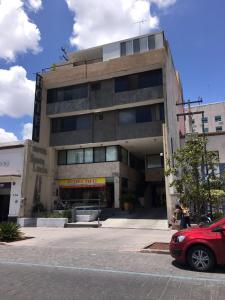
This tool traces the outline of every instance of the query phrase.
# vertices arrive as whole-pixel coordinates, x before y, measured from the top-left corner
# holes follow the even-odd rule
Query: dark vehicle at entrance
[[[170,244],[170,252],[172,257],[178,262],[184,264],[188,264],[193,270],[200,271],[208,271],[212,269],[216,264],[221,265],[225,265],[225,217],[215,221],[210,224],[205,224],[203,227],[193,228],[182,230],[179,231],[173,235]]]

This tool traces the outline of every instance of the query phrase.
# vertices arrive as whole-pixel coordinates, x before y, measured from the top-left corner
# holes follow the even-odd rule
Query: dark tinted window
[[[101,87],[101,83],[99,82],[95,82],[97,83],[92,83],[91,86],[91,90],[94,91],[99,90]]]
[[[85,115],[83,116],[76,116],[61,118],[56,118],[51,120],[51,131],[52,133],[61,132],[71,131],[85,129],[89,129],[91,124],[91,115]]]
[[[165,119],[164,108],[164,103],[160,103],[159,105],[160,119],[160,120],[164,120]]]
[[[155,49],[155,35],[150,35],[152,36],[148,36],[148,46],[149,50],[154,49]]]
[[[145,88],[157,86],[162,85],[162,71],[161,69],[157,69],[159,70],[150,71],[142,73],[139,74],[139,88]]]
[[[136,113],[135,109],[126,109],[128,110],[123,110],[119,112],[119,122],[120,124],[124,124],[135,123],[136,119]]]
[[[152,120],[151,115],[151,111],[150,107],[140,107],[136,109],[136,122],[138,123],[147,122],[151,122]]]
[[[47,103],[50,103],[57,102],[57,90],[55,89],[51,89],[47,91]]]
[[[51,122],[51,132],[53,133],[60,132],[60,119],[56,118],[57,119],[52,119]]]
[[[90,115],[86,115],[82,116],[78,116],[76,122],[76,128],[77,130],[84,129],[89,129],[91,124],[91,120]]]
[[[105,147],[96,147],[98,148],[94,148],[94,162],[104,162],[105,160]]]
[[[65,150],[60,150],[62,151],[58,151],[58,165],[66,165],[67,163],[67,151]]]
[[[64,101],[68,101],[82,98],[86,98],[88,95],[88,89],[87,84],[81,84],[83,85],[70,86],[61,88],[53,89],[49,89],[47,92],[47,103],[59,102]]]
[[[140,51],[140,40],[138,39],[134,39],[133,42],[133,52],[135,53],[139,53]]]
[[[126,54],[126,42],[122,42],[120,45],[120,54],[121,56],[125,56]]]
[[[150,87],[159,86],[163,84],[162,73],[162,69],[157,69],[159,70],[154,70],[146,72],[133,74],[131,75],[115,78],[115,92],[121,92],[130,90],[146,88]]]
[[[128,76],[122,76],[124,77],[119,77],[115,79],[115,92],[120,92],[127,91],[128,89]]]
[[[128,78],[128,88],[129,90],[133,90],[138,89],[138,74],[132,74],[134,75],[130,75]]]
[[[65,118],[62,118],[61,121],[61,131],[71,131],[76,130],[76,118],[74,117],[69,117]]]

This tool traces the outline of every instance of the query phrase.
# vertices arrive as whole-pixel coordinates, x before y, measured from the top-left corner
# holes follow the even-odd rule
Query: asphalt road
[[[11,299],[21,299],[25,300],[38,299],[100,299],[143,299],[168,300],[172,299],[191,300],[225,299],[225,268],[218,268],[212,273],[199,273],[175,264],[169,255],[141,253],[137,250],[138,243],[146,243],[146,231],[123,231],[105,230],[100,232],[95,236],[95,230],[75,231],[69,241],[67,236],[68,232],[59,238],[51,239],[48,231],[48,240],[42,234],[38,243],[34,241],[6,246],[0,245],[0,300]],[[119,237],[115,242],[111,241],[108,245],[103,242],[116,233]],[[149,232],[149,237],[155,237],[155,233]],[[132,248],[132,238],[136,247]],[[123,237],[126,242],[124,245]]]

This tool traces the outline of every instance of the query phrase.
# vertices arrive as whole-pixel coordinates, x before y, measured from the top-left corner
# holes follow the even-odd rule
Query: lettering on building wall
[[[8,167],[10,165],[10,161],[8,160],[0,160],[0,167]]]
[[[40,125],[41,111],[42,93],[42,76],[37,73],[36,76],[36,82],[35,93],[34,110],[33,123],[33,127],[32,140],[39,142],[40,134]]]
[[[33,171],[36,172],[44,174],[47,174],[48,172],[47,165],[46,167],[47,150],[33,145],[32,150],[33,151],[30,156],[30,161],[33,165]],[[44,159],[36,155],[39,154],[44,155]]]

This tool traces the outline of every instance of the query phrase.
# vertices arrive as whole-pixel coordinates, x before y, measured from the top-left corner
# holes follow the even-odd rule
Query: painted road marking
[[[71,270],[82,271],[94,272],[103,273],[108,273],[124,275],[138,276],[149,277],[155,277],[169,279],[183,280],[194,281],[206,281],[220,283],[225,283],[225,278],[223,279],[218,279],[206,277],[198,277],[182,276],[178,275],[162,274],[143,272],[137,272],[127,271],[108,269],[84,268],[86,267],[65,266],[59,265],[38,264],[34,263],[19,262],[13,261],[0,261],[0,264],[5,265],[18,265],[30,267],[54,268]]]

